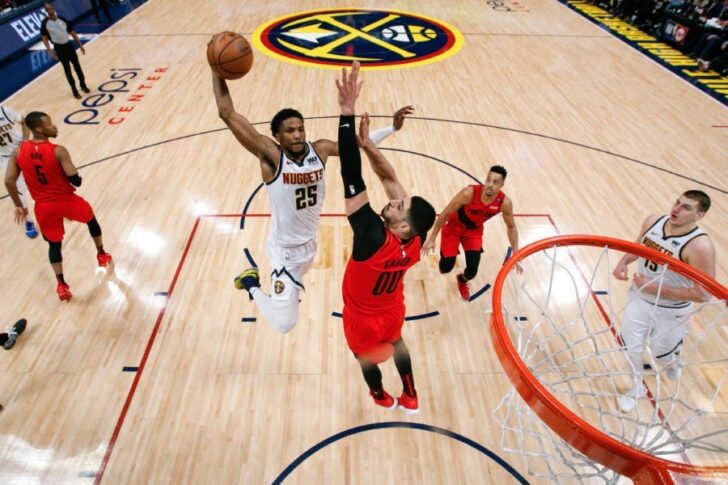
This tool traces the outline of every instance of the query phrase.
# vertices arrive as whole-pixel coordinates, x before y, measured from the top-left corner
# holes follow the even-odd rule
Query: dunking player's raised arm
[[[274,176],[280,156],[280,151],[272,139],[260,134],[246,118],[236,111],[225,80],[212,73],[213,89],[220,117],[243,147],[260,160],[262,176],[265,181],[269,180]]]

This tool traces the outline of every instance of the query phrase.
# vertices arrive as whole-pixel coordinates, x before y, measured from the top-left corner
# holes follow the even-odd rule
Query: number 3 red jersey
[[[55,200],[74,193],[75,189],[68,180],[55,154],[56,145],[48,141],[36,142],[27,139],[18,147],[17,164],[23,175],[31,195],[36,202]]]
[[[421,241],[419,237],[415,237],[403,243],[400,239],[387,229],[385,243],[379,248],[375,254],[365,261],[357,261],[352,258],[348,260],[343,282],[343,297],[345,307],[353,312],[363,315],[373,315],[388,311],[399,306],[404,306],[404,288],[403,281],[404,275],[408,269],[420,260]]]

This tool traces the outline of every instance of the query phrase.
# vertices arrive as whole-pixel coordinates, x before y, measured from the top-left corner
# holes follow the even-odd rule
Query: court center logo
[[[254,45],[264,53],[278,59],[294,63],[325,68],[338,68],[349,65],[357,59],[364,69],[388,69],[414,66],[437,61],[453,55],[463,46],[463,36],[458,30],[436,19],[413,13],[389,10],[349,9],[328,9],[296,13],[276,19],[257,28],[252,37]]]

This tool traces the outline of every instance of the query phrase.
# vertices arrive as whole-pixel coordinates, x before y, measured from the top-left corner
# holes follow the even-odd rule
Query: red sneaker
[[[370,394],[377,405],[384,407],[388,409],[397,409],[398,401],[385,391],[383,391],[384,395],[383,399],[378,400],[371,391]]]
[[[461,273],[456,276],[457,285],[460,297],[465,301],[469,301],[470,295],[468,283],[463,278],[463,274]]]
[[[97,254],[97,259],[99,268],[100,267],[108,267],[112,262],[112,258],[111,254],[107,253],[102,253],[104,254]]]
[[[398,400],[398,409],[404,410],[408,414],[413,415],[419,413],[418,400],[417,395],[411,397],[403,392]]]
[[[57,294],[58,296],[61,301],[67,301],[71,300],[72,296],[72,293],[71,293],[68,285],[59,282],[57,286]]]

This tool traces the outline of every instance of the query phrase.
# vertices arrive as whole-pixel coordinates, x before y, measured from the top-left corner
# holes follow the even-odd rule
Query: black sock
[[[380,369],[376,364],[360,359],[358,359],[361,366],[364,378],[372,394],[375,398],[380,400],[384,398],[384,392],[382,384],[382,375]]]
[[[460,283],[467,283],[468,280],[466,279],[465,278],[463,274],[459,274],[458,273],[457,278]]]
[[[103,245],[99,246],[97,246],[97,254],[102,255],[102,254],[106,254],[103,248]]]
[[[57,281],[62,284],[67,285],[67,284],[64,279],[64,276],[61,272],[60,274],[56,274]]]
[[[416,391],[414,385],[412,372],[401,376],[403,385],[403,390],[405,394],[411,397],[416,397]]]
[[[415,389],[412,368],[411,358],[408,349],[402,340],[400,340],[394,344],[395,348],[394,359],[397,370],[400,375],[402,381],[404,393],[411,397],[415,397],[417,393]]]

